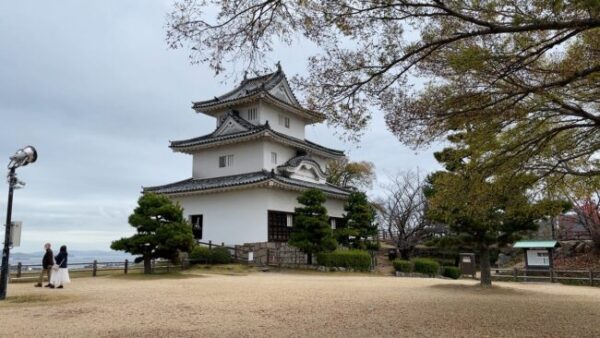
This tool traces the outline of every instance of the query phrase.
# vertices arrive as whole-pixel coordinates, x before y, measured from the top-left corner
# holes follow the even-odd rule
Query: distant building
[[[305,126],[324,121],[324,116],[301,106],[292,91],[282,70],[278,67],[276,72],[254,78],[244,79],[234,90],[213,99],[193,103],[193,110],[216,118],[216,128],[212,133],[189,139],[171,142],[170,147],[173,151],[193,155],[192,177],[181,181],[164,185],[144,188],[144,192],[153,192],[167,195],[180,203],[193,226],[196,238],[205,241],[211,240],[218,243],[237,244],[263,242],[286,242],[290,234],[298,195],[310,188],[321,189],[327,196],[326,207],[331,218],[332,227],[341,222],[342,213],[349,191],[327,183],[325,171],[328,161],[344,158],[344,152],[325,147],[305,139]]]

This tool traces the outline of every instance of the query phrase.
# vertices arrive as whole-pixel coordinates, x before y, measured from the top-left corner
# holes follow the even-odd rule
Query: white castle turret
[[[236,244],[255,242],[284,242],[288,240],[298,195],[307,189],[314,188],[322,190],[328,198],[326,205],[333,224],[341,221],[343,206],[349,191],[326,183],[325,167],[329,161],[344,157],[344,152],[321,146],[305,139],[305,125],[325,121],[322,114],[303,108],[291,90],[285,75],[279,66],[276,72],[253,78],[245,78],[238,87],[225,94],[206,101],[195,102],[192,107],[196,111],[216,118],[216,129],[210,134],[189,139],[171,142],[170,147],[175,151],[193,155],[192,177],[182,181],[164,185],[144,188],[144,192],[153,192],[167,195],[181,204],[194,227],[195,236],[199,239]]]

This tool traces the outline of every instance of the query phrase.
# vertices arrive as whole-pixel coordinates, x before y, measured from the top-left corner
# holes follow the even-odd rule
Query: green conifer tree
[[[324,205],[326,198],[323,192],[317,189],[309,189],[297,198],[298,202],[304,206],[295,208],[293,230],[289,239],[289,244],[298,248],[308,255],[308,264],[312,264],[312,255],[318,253],[332,251],[337,247],[337,243],[333,235],[326,209]]]
[[[336,229],[335,233],[338,240],[341,244],[364,250],[375,250],[378,246],[376,241],[377,231],[377,227],[374,222],[375,216],[375,211],[373,207],[369,202],[365,193],[356,191],[351,193],[344,208],[345,211],[344,218],[345,227]]]
[[[191,225],[184,220],[182,208],[163,195],[148,193],[141,196],[138,201],[138,205],[129,217],[129,224],[137,229],[137,233],[130,237],[117,240],[112,242],[111,249],[126,252],[140,256],[136,258],[136,262],[144,261],[144,274],[151,274],[151,259],[162,258],[173,260],[177,258],[180,251],[188,252],[192,249],[194,242]]]

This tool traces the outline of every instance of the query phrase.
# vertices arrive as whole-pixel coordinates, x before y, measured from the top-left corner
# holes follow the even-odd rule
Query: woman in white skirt
[[[67,248],[64,244],[60,249],[59,254],[55,258],[55,263],[51,276],[50,288],[63,288],[65,284],[70,283],[70,281],[67,264],[68,262],[68,257]]]

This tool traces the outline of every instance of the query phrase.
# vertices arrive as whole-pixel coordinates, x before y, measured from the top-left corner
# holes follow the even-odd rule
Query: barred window
[[[292,231],[293,219],[293,214],[284,212],[274,211],[268,211],[268,242],[287,242]]]
[[[219,166],[220,168],[229,167],[233,165],[233,156],[235,155],[222,155],[224,156],[219,156]]]
[[[277,153],[275,152],[271,152],[271,160],[272,164],[277,164]]]
[[[279,115],[279,125],[283,126],[287,128],[290,128],[290,118],[283,115]]]
[[[248,121],[253,121],[257,119],[257,108],[250,108],[247,113],[248,117]]]

